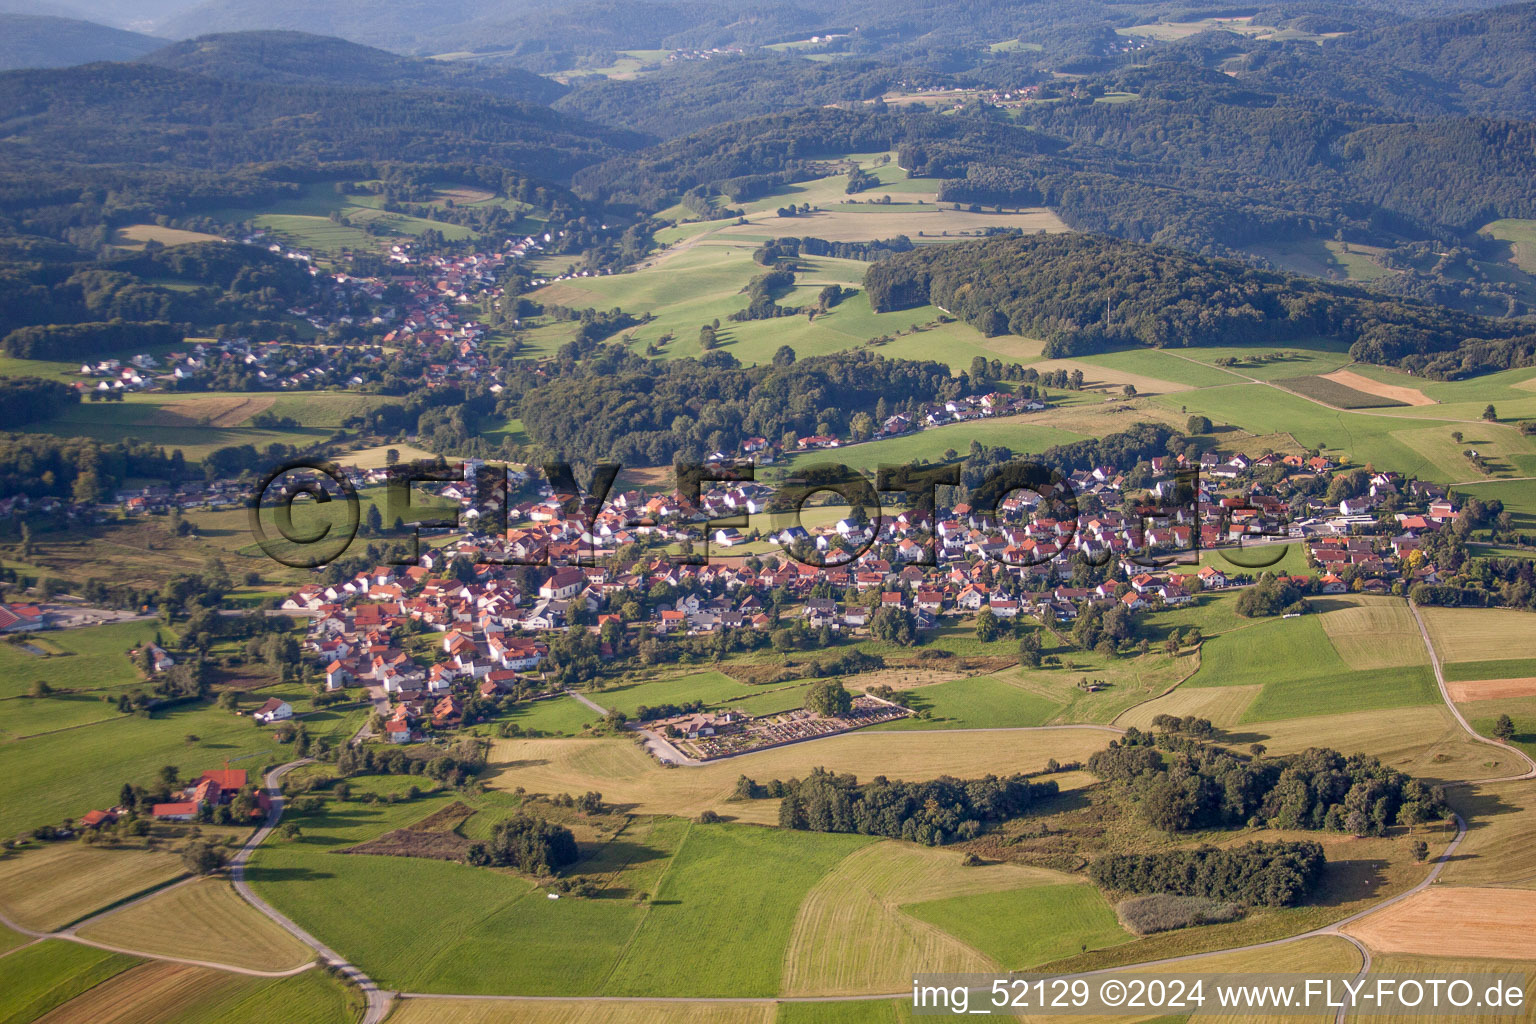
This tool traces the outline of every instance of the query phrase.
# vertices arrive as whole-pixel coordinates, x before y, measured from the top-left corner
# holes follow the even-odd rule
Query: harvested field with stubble
[[[1114,719],[1115,726],[1149,729],[1155,716],[1165,714],[1182,717],[1192,715],[1210,720],[1217,728],[1230,728],[1238,723],[1247,707],[1263,688],[1260,684],[1227,687],[1191,688],[1180,687],[1169,693],[1130,709]]]
[[[145,421],[146,425],[168,427],[209,426],[223,428],[237,427],[258,414],[271,408],[276,401],[276,396],[245,397],[241,396],[200,396],[162,404]]]
[[[1345,927],[1344,931],[1380,951],[1439,956],[1536,960],[1536,933],[1530,926],[1536,915],[1536,890],[1435,886]]]
[[[1416,777],[1437,782],[1464,781],[1498,777],[1524,770],[1524,762],[1507,752],[1469,739],[1444,705],[1394,709],[1390,714],[1376,711],[1243,724],[1222,738],[1235,746],[1261,741],[1271,754],[1293,753],[1323,744],[1347,753],[1366,753],[1380,758],[1385,764]]]
[[[1491,679],[1467,681],[1448,681],[1445,686],[1453,702],[1460,703],[1496,699],[1536,696],[1536,677],[1511,679]]]
[[[313,959],[312,951],[242,899],[224,879],[205,878],[172,889],[107,916],[78,932],[84,938],[124,948],[170,956],[209,961],[257,970],[274,971],[297,967]]]
[[[853,852],[821,879],[802,902],[787,951],[781,990],[786,995],[847,995],[897,991],[909,983],[913,972],[986,972],[999,966],[974,948],[934,926],[900,911],[901,904],[1075,881],[1072,877],[1050,870],[1006,864],[964,867],[961,853],[886,841]]]
[[[1354,390],[1389,400],[1389,404],[1402,404],[1412,406],[1424,406],[1438,404],[1417,388],[1387,384],[1344,369],[1325,374],[1319,375],[1320,379],[1332,381]]]
[[[200,1024],[343,1024],[357,1019],[361,1010],[340,984],[318,971],[307,971],[291,977],[273,979],[254,977],[172,963],[156,962],[138,966],[92,988],[37,1020],[49,1024]]]
[[[962,740],[955,731],[923,732],[857,732],[726,758],[700,766],[661,767],[630,740],[586,739],[499,740],[494,743],[485,780],[492,787],[509,791],[520,785],[535,793],[579,795],[591,789],[603,793],[605,801],[635,812],[693,816],[708,808],[736,820],[765,824],[777,823],[777,800],[731,801],[737,779],[742,773],[760,781],[805,776],[814,766],[853,773],[863,780],[882,773],[894,779],[924,780],[947,774],[962,778],[1040,770],[1052,757],[1059,761],[1085,760],[1113,737],[1105,730],[1060,728],[977,732]]]
[[[138,1024],[185,1019],[185,1015],[200,1003],[217,999],[227,993],[249,984],[249,980],[236,975],[168,962],[151,962],[132,969],[101,985],[95,987],[40,1018],[38,1024]]]

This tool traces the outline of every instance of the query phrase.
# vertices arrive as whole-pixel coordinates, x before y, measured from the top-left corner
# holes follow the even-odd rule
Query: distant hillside
[[[136,164],[219,171],[247,164],[279,161],[291,164],[381,160],[445,164],[490,164],[545,178],[564,179],[578,168],[616,155],[641,141],[631,133],[597,126],[543,107],[494,96],[463,92],[350,88],[324,83],[230,82],[138,63],[0,73],[0,161],[60,162],[62,154],[76,164]]]
[[[1255,43],[1239,40],[1228,33],[1209,33],[1194,37],[1177,49],[1198,51],[1207,65],[1221,64],[1245,83],[1290,94],[1348,101],[1419,116],[1438,113],[1528,117],[1536,113],[1536,3],[1525,3],[1351,33],[1318,46],[1310,43]]]
[[[230,81],[291,83],[306,82],[394,89],[474,90],[546,106],[565,93],[566,86],[517,68],[495,68],[406,57],[336,38],[291,31],[272,30],[216,34],[179,42],[144,56],[141,62]]]
[[[0,13],[0,70],[61,67],[100,61],[123,61],[133,59],[164,45],[163,39],[76,19],[39,15]]]

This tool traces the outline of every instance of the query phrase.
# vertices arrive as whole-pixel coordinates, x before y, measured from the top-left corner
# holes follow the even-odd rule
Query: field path
[[[359,987],[368,1003],[361,1024],[381,1024],[391,1009],[393,998],[391,994],[380,989],[367,975],[256,895],[245,879],[245,866],[252,852],[272,833],[281,817],[285,802],[281,790],[281,778],[291,770],[301,765],[311,763],[313,759],[303,758],[277,767],[265,777],[264,784],[271,802],[266,822],[246,843],[231,861],[231,874],[234,887],[243,898],[294,937],[313,949],[333,967]]]

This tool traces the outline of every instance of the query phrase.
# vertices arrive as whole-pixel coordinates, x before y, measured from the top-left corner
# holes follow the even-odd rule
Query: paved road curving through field
[[[266,822],[246,843],[231,861],[231,873],[234,887],[245,900],[297,939],[312,948],[331,966],[358,986],[367,1001],[362,1024],[381,1024],[391,1008],[393,996],[382,990],[359,968],[342,957],[256,895],[245,879],[245,867],[251,853],[274,831],[283,813],[285,802],[281,789],[281,778],[294,768],[313,762],[313,758],[302,758],[275,768],[263,780],[271,803]]]

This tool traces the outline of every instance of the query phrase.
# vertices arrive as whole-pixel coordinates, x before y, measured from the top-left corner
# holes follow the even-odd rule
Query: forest
[[[772,438],[846,432],[849,419],[859,412],[896,411],[944,395],[952,397],[966,391],[970,379],[953,377],[944,363],[885,358],[865,350],[790,360],[782,365],[743,367],[725,351],[706,352],[702,359],[652,360],[612,347],[583,361],[570,363],[559,376],[527,378],[516,409],[531,437],[545,450],[576,462],[614,461],[627,465],[668,465],[680,458],[701,458],[715,450],[734,450],[741,438],[756,435]],[[504,403],[519,392],[511,387]]]
[[[1529,364],[1536,352],[1536,332],[1524,322],[1475,316],[1439,307],[1383,297],[1357,287],[1257,269],[1250,265],[1161,246],[1147,246],[1099,236],[1069,234],[998,237],[940,247],[924,247],[873,263],[863,280],[873,308],[881,312],[931,303],[945,308],[990,337],[1007,333],[1046,338],[1045,355],[1062,357],[1136,346],[1162,347],[1275,343],[1318,336],[1346,343],[1356,361],[1394,364],[1440,378]]]
[[[934,846],[979,836],[984,825],[1020,816],[1058,792],[1056,781],[1032,782],[1022,776],[960,780],[945,776],[926,782],[890,781],[881,776],[861,786],[853,775],[832,773],[818,767],[804,780],[789,780],[779,811],[781,827],[824,832],[849,832],[898,838]]]

